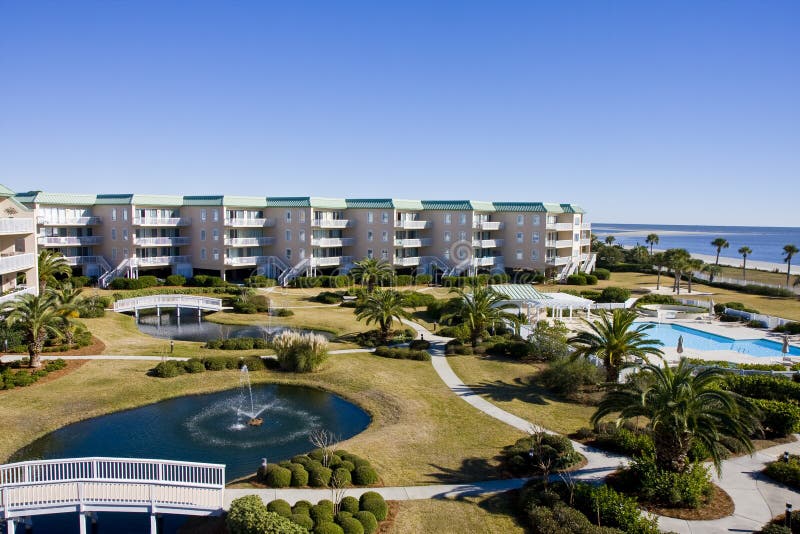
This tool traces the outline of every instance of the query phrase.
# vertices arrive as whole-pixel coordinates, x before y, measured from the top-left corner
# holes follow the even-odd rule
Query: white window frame
[[[523,256],[523,252],[521,249],[517,249],[515,252],[516,261],[517,260],[523,260],[524,254]]]
[[[205,229],[201,229],[200,234],[200,240],[202,241],[206,241],[206,231]]]
[[[536,226],[540,225],[541,223],[541,218],[539,214],[536,214],[532,216],[532,224]]]
[[[532,232],[532,243],[534,244],[538,244],[540,241],[540,232]]]
[[[448,224],[448,225],[452,223],[452,214],[450,213],[445,213],[444,216],[444,224]]]
[[[372,230],[368,230],[367,233],[367,239],[370,243],[371,242],[374,240],[374,235]]]
[[[201,217],[201,221],[205,222],[207,219],[207,210],[206,208],[202,208],[200,212]]]
[[[117,228],[111,228],[111,239],[115,241],[117,238]]]
[[[285,214],[285,220],[287,223],[291,223],[292,219],[291,210],[287,210]]]
[[[461,225],[465,225],[467,220],[467,216],[466,213],[460,213],[459,216],[459,224]]]
[[[129,236],[127,228],[123,228],[122,233],[122,239],[126,241],[128,240],[128,236]]]
[[[517,217],[517,225],[520,226],[524,225],[524,215],[518,214]]]
[[[367,222],[370,224],[374,223],[374,214],[372,211],[368,211],[367,214]]]
[[[381,237],[381,241],[384,242],[388,242],[389,240],[389,236],[388,231],[383,231]]]
[[[112,221],[116,221],[117,219],[117,208],[112,208],[111,213],[111,217]]]
[[[213,229],[212,230],[212,240],[215,241],[219,241],[219,230],[215,228]]]
[[[381,220],[382,224],[389,224],[389,216],[388,212],[384,211],[381,214]]]
[[[522,232],[517,232],[516,235],[516,242],[519,243],[523,243],[524,241],[524,233]]]
[[[444,234],[443,238],[444,242],[451,242],[452,238],[451,232],[449,231],[445,231]]]
[[[290,229],[286,229],[285,232],[285,241],[289,242],[292,241],[292,233]]]
[[[372,259],[374,255],[374,253],[373,249],[367,249],[367,258]]]
[[[220,253],[219,249],[214,248],[213,250],[212,248],[212,259],[216,261],[218,261],[220,258]]]
[[[219,210],[215,208],[213,209],[212,210],[212,221],[214,222],[218,222],[219,220]]]
[[[207,255],[206,248],[201,248],[200,254],[201,260],[205,260],[207,259]]]

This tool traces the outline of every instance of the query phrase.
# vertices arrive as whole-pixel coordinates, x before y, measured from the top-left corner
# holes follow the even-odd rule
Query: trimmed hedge
[[[277,467],[267,472],[266,477],[266,482],[269,486],[277,488],[285,488],[291,486],[292,475],[292,471],[283,467],[277,466]]]
[[[781,437],[800,431],[800,407],[796,403],[762,399],[752,399],[751,402],[761,411],[760,419],[763,429],[770,434]]]
[[[369,512],[373,514],[378,522],[385,520],[388,514],[388,505],[381,495],[376,492],[369,491],[361,495],[359,502],[361,510]]]
[[[360,510],[362,511],[355,512],[353,516],[356,519],[361,523],[364,529],[364,534],[372,534],[377,531],[379,522],[373,513],[365,510]]]
[[[205,348],[211,349],[232,350],[241,350],[264,349],[268,349],[268,344],[265,339],[252,337],[234,337],[234,338],[210,340],[206,342]]]
[[[515,476],[530,476],[542,474],[539,465],[540,461],[549,462],[553,471],[566,470],[580,462],[582,458],[580,454],[575,451],[570,440],[564,436],[550,434],[542,432],[534,435],[519,439],[514,445],[506,447],[502,453],[503,468]],[[541,446],[538,445],[541,439]]]
[[[800,456],[794,455],[790,455],[788,463],[781,460],[768,463],[764,471],[767,476],[796,490],[800,490]]]
[[[348,512],[355,515],[359,510],[359,500],[352,496],[345,496],[340,502],[340,510]]]
[[[353,480],[355,484],[366,486],[372,485],[377,483],[379,479],[377,472],[370,466],[366,465],[362,465],[354,469],[353,474]]]
[[[374,354],[377,356],[394,359],[400,359],[420,361],[430,361],[431,357],[428,352],[421,350],[413,350],[406,348],[391,348],[384,346],[380,346],[375,349]]]
[[[233,500],[226,517],[226,524],[231,534],[262,534],[266,533],[283,534],[307,534],[308,530],[273,512],[269,512],[259,497],[255,495],[250,495]]]
[[[758,399],[781,400],[793,400],[800,403],[800,384],[784,377],[765,375],[748,375],[742,376],[731,374],[726,379],[722,385],[723,388],[743,396]]]
[[[267,504],[267,510],[271,512],[277,513],[283,517],[290,518],[292,513],[291,505],[286,501],[282,499],[277,499],[272,501]]]

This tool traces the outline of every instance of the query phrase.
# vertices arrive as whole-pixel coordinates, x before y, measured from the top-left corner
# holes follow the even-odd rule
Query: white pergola
[[[573,317],[573,312],[581,309],[586,311],[587,316],[591,316],[591,307],[594,302],[588,299],[562,292],[545,293],[537,291],[532,285],[524,284],[496,284],[491,288],[507,298],[501,304],[506,305],[510,304],[517,306],[519,313],[524,313],[528,319],[530,324],[534,324],[540,320],[548,318],[548,310],[552,310],[552,318],[561,319]]]

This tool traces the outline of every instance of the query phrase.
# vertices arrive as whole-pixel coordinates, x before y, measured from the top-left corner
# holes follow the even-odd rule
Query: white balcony
[[[103,263],[104,260],[99,256],[65,256],[64,258],[68,265],[73,266],[92,264],[98,264]]]
[[[481,267],[494,266],[496,262],[496,257],[484,257],[480,258],[472,258],[472,265],[476,267]]]
[[[39,236],[37,240],[39,245],[47,247],[74,246],[83,246],[100,244],[102,240],[102,236],[67,236],[63,237],[59,236]]]
[[[546,258],[546,264],[556,266],[560,266],[568,264],[572,258],[569,256],[555,256]]]
[[[275,238],[271,237],[252,237],[234,238],[225,236],[224,243],[226,246],[237,247],[249,247],[269,245],[274,243]]]
[[[418,266],[420,263],[420,257],[395,257],[392,263],[396,266],[403,267]]]
[[[482,240],[473,240],[473,247],[482,248],[495,248],[502,247],[504,241],[501,239],[486,239]]]
[[[591,230],[591,223],[583,223],[580,225],[581,229],[582,230]]]
[[[394,246],[398,247],[407,248],[417,248],[427,246],[431,246],[432,242],[432,238],[418,238],[402,239],[394,238]]]
[[[350,227],[352,224],[352,220],[348,219],[333,219],[323,218],[321,219],[313,219],[311,223],[311,227],[323,228],[338,229]]]
[[[0,274],[4,274],[23,271],[33,268],[36,262],[36,254],[32,253],[21,253],[19,254],[13,254],[5,256],[0,256]]]
[[[312,257],[310,263],[312,267],[327,267],[344,265],[350,261],[350,257],[340,256],[335,256],[331,257]]]
[[[37,288],[35,287],[18,286],[8,293],[0,296],[0,305],[1,305],[14,300],[26,294],[37,294]]]
[[[187,217],[174,217],[170,218],[154,217],[135,217],[133,220],[133,225],[138,226],[157,226],[161,227],[178,226],[187,226],[191,224],[191,218]]]
[[[503,222],[495,221],[473,221],[473,228],[479,230],[488,231],[501,230],[504,226]]]
[[[580,239],[580,246],[589,246],[591,243],[591,239],[587,238],[582,238],[584,239]]]
[[[101,224],[101,218],[97,216],[71,217],[51,217],[39,216],[37,219],[37,224],[45,226],[84,226],[97,225]]]
[[[354,244],[354,238],[311,238],[311,245],[316,247],[329,248],[351,246]]]
[[[579,225],[575,225],[572,223],[546,223],[546,230],[567,231],[573,231],[573,229],[579,229],[580,227]]]
[[[554,244],[549,246],[553,246],[556,248],[572,248],[574,241],[572,240],[556,240]]]
[[[224,222],[225,226],[232,227],[270,227],[274,226],[276,222],[274,218],[226,218]]]
[[[245,256],[243,257],[226,257],[224,261],[225,265],[238,266],[254,266],[266,263],[270,257],[268,256]]]
[[[191,257],[187,255],[183,255],[179,256],[166,256],[144,257],[133,258],[138,265],[146,267],[151,266],[163,266],[180,264],[191,263]]]
[[[29,234],[34,233],[34,220],[31,218],[4,218],[0,218],[0,235]]]
[[[418,230],[425,229],[430,227],[430,221],[424,220],[419,220],[404,219],[400,220],[396,220],[394,226],[394,227],[399,229],[414,230]]]
[[[133,236],[133,244],[137,246],[147,247],[150,246],[181,246],[190,244],[191,238],[187,236],[161,237],[139,237]]]

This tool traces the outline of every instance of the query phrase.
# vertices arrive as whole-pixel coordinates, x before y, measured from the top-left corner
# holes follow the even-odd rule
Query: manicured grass
[[[758,282],[782,286],[784,286],[786,281],[785,266],[781,271],[777,273],[769,271],[750,269],[746,269],[746,278],[747,282]],[[720,266],[722,270],[719,276],[742,280],[742,268],[724,266]],[[792,275],[790,279],[793,282],[797,275]]]
[[[466,384],[491,403],[511,413],[548,429],[564,434],[570,434],[582,427],[589,426],[589,419],[594,411],[593,407],[558,399],[533,381],[533,376],[538,370],[539,366],[504,359],[474,355],[476,356],[452,356],[447,359],[453,370]]]
[[[459,500],[441,499],[406,501],[398,502],[398,512],[393,523],[387,531],[391,534],[415,534],[424,532],[437,533],[474,533],[497,534],[522,534],[526,531],[512,515],[510,499],[507,493],[494,496],[477,498],[467,497]]]
[[[497,476],[495,457],[502,447],[521,437],[521,433],[475,410],[457,397],[443,384],[428,362],[389,360],[362,353],[332,356],[317,373],[302,375],[265,371],[252,372],[252,383],[272,382],[309,385],[335,392],[359,404],[372,414],[373,422],[365,432],[341,444],[343,448],[369,459],[380,473],[383,482],[388,485],[409,485],[480,480]],[[0,458],[5,459],[22,446],[59,427],[82,419],[146,404],[173,397],[229,389],[238,385],[238,371],[209,372],[166,379],[145,376],[155,362],[121,361],[90,361],[73,372],[48,382],[0,393],[0,426],[5,430],[0,437]]]

